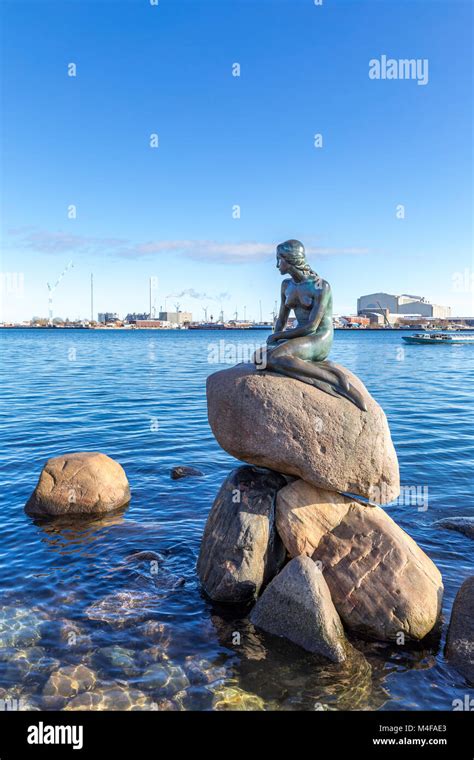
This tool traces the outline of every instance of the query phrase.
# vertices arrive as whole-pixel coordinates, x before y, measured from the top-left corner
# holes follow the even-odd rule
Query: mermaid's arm
[[[279,314],[275,324],[274,333],[275,334],[278,332],[282,331],[287,322],[289,315],[290,311],[286,304],[286,289],[288,282],[287,280],[282,282],[281,289],[281,298]]]

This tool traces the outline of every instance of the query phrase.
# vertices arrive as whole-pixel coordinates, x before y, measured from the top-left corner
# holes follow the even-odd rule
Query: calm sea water
[[[441,569],[445,585],[443,634],[417,647],[355,642],[362,654],[347,666],[327,665],[287,643],[260,635],[239,613],[215,607],[202,597],[194,570],[206,517],[221,482],[237,462],[219,448],[206,421],[205,376],[241,359],[267,335],[241,331],[223,334],[181,331],[65,331],[4,330],[0,332],[3,435],[0,594],[0,696],[21,698],[30,706],[50,707],[42,691],[52,672],[84,662],[94,673],[95,685],[87,685],[108,708],[119,706],[109,688],[138,700],[135,689],[163,709],[452,709],[452,701],[470,692],[460,676],[443,659],[444,636],[454,596],[462,581],[473,572],[471,541],[460,534],[431,527],[441,517],[473,514],[472,485],[474,481],[473,346],[404,346],[399,332],[337,332],[332,357],[358,374],[386,411],[400,463],[402,484],[428,488],[428,506],[395,504],[386,510],[421,546]],[[121,462],[131,483],[132,499],[124,514],[86,522],[35,522],[24,513],[24,505],[33,489],[46,458],[74,450],[100,450]],[[145,597],[148,619],[121,622],[120,597],[112,597],[113,624],[88,617],[85,610],[106,596],[126,591]],[[176,464],[200,467],[205,477],[172,481],[168,470]],[[158,572],[150,576],[150,561],[129,560],[134,551],[153,551],[161,555]]]

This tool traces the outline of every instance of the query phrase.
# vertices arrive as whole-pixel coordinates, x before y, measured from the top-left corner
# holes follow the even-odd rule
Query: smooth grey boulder
[[[453,606],[447,637],[445,653],[447,659],[466,679],[470,684],[474,685],[474,575],[464,581],[456,596]]]
[[[334,662],[343,662],[346,658],[347,646],[341,621],[332,601],[328,586],[316,564],[309,557],[302,555],[291,560],[266,588],[250,614],[250,621],[256,626],[272,634],[286,638],[310,652],[321,655]]]
[[[436,521],[433,525],[433,527],[442,528],[457,531],[463,534],[469,538],[474,539],[474,517],[459,516],[459,517],[447,518]]]
[[[208,517],[203,536],[197,567],[198,574],[204,590],[212,600],[220,602],[244,602],[255,599],[263,585],[269,582],[285,561],[286,552],[275,528],[275,511],[276,495],[279,489],[286,485],[286,479],[278,473],[249,466],[243,466],[232,471],[221,486]]]
[[[221,447],[239,460],[298,477],[315,486],[329,490],[353,493],[366,497],[380,504],[390,502],[400,494],[398,462],[385,414],[358,378],[348,370],[337,364],[353,386],[361,393],[367,408],[366,413],[346,399],[332,396],[306,383],[278,374],[257,370],[253,364],[242,364],[214,373],[207,378],[208,419],[213,433]]]

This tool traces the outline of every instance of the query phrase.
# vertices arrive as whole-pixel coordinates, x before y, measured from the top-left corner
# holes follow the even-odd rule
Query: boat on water
[[[414,335],[402,336],[402,339],[406,342],[412,344],[427,344],[431,345],[438,344],[464,344],[469,343],[474,344],[474,334],[464,334],[432,333],[420,333]]]

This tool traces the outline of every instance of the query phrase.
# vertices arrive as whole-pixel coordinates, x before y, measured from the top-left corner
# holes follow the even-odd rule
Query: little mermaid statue
[[[330,395],[347,399],[363,411],[367,410],[363,397],[337,365],[327,360],[333,342],[332,297],[330,284],[313,271],[306,260],[305,249],[300,241],[291,239],[278,245],[276,251],[277,267],[282,275],[290,275],[282,281],[280,310],[273,332],[267,339],[267,347],[256,354],[254,358],[257,369],[279,373],[313,386]],[[292,309],[297,321],[297,327],[285,329]]]

